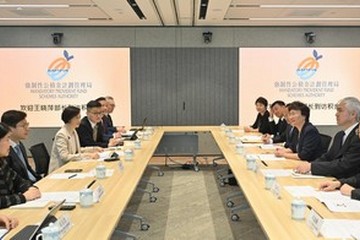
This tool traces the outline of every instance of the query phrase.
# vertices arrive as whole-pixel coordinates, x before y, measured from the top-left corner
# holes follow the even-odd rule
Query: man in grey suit
[[[29,132],[29,124],[26,119],[27,115],[25,112],[14,110],[9,110],[4,113],[1,118],[1,121],[10,127],[12,133],[10,137],[10,144],[11,144],[9,156],[7,157],[7,161],[10,167],[14,170],[23,178],[29,180],[33,183],[42,178],[34,171],[29,164],[27,156],[25,147],[21,141],[27,139]]]
[[[360,101],[354,97],[348,97],[339,101],[337,105],[336,119],[338,126],[341,126],[342,130],[335,135],[332,145],[326,154],[324,154],[311,163],[307,162],[302,163],[295,169],[301,173],[305,173],[310,172],[314,175],[332,176],[338,178],[347,178],[356,175],[356,173],[360,172],[360,141],[356,133],[356,130],[359,125],[358,123],[360,119]]]

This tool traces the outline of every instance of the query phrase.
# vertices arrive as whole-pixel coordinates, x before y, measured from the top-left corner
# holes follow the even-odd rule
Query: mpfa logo
[[[60,57],[56,59],[52,62],[51,63],[48,68],[47,73],[51,79],[55,81],[59,81],[65,77],[68,73],[70,69],[71,65],[70,65],[69,61],[74,58],[74,56],[69,54],[65,49],[63,52],[63,56],[65,57]]]
[[[323,57],[324,56],[317,54],[319,53],[315,50],[314,49],[312,54],[313,56],[305,58],[298,66],[296,73],[302,80],[306,80],[310,78],[315,75],[319,67],[319,62],[317,61]]]

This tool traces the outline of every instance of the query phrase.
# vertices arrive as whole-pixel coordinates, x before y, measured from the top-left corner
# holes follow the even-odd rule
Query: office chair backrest
[[[324,134],[321,134],[320,132],[321,141],[323,152],[324,153],[326,153],[328,150],[330,143],[332,139],[332,137],[328,135]]]
[[[30,147],[29,149],[31,153],[35,164],[35,172],[41,175],[46,176],[48,173],[49,168],[50,156],[48,152],[44,143],[40,143]]]

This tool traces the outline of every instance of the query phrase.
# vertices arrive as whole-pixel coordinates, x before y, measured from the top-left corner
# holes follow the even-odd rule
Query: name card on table
[[[99,186],[95,188],[93,194],[94,198],[94,202],[99,202],[99,201],[101,197],[104,193],[104,191],[105,191],[103,186],[101,185],[99,185]]]
[[[66,233],[71,229],[72,225],[71,219],[69,214],[62,214],[55,223],[58,227],[59,228],[59,232],[60,238],[63,238]]]
[[[275,182],[274,182],[270,190],[278,200],[279,199],[281,198],[281,189],[279,183]]]
[[[322,217],[313,209],[311,209],[309,214],[306,220],[306,222],[307,224],[315,235],[315,236],[319,236],[320,232],[322,226],[324,221]]]
[[[118,164],[118,166],[121,173],[124,169],[124,165],[122,161],[120,160]]]

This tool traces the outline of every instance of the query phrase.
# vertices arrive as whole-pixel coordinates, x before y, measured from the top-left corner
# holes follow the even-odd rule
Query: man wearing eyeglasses
[[[356,175],[360,170],[360,140],[356,134],[356,130],[359,126],[360,114],[360,101],[354,97],[347,97],[338,102],[335,117],[336,115],[337,125],[341,127],[343,131],[339,131],[335,136],[332,145],[328,151],[320,157],[311,162],[303,162],[295,169],[301,173],[305,173],[310,172],[314,175],[319,175],[330,176],[338,178],[347,178]]]
[[[97,101],[91,100],[87,105],[87,109],[86,116],[81,121],[80,126],[76,129],[79,136],[80,143],[81,147],[96,146],[105,148],[118,145],[120,143],[120,139],[111,138],[107,140],[104,137],[104,130],[101,124],[101,120],[103,115],[102,108],[101,104]]]
[[[29,124],[26,119],[27,115],[25,112],[14,110],[9,110],[4,113],[1,118],[1,122],[4,123],[10,127],[12,133],[10,137],[10,142],[11,146],[9,156],[7,157],[7,161],[10,167],[14,170],[23,178],[29,180],[33,183],[41,179],[41,176],[34,171],[29,164],[27,156],[25,147],[21,141],[28,138],[29,130]]]

